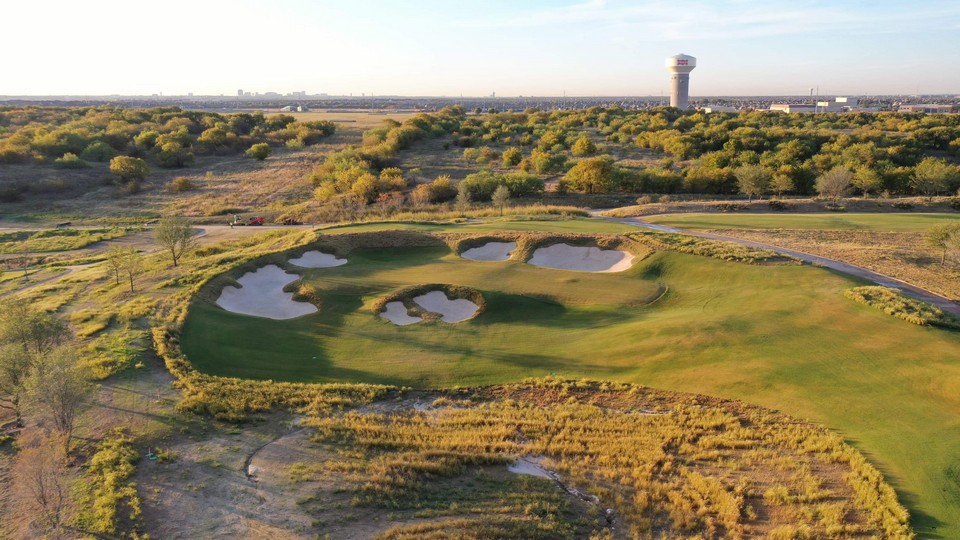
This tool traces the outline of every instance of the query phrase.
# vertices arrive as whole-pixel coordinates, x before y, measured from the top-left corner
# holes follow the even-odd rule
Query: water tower
[[[682,109],[688,108],[689,80],[689,74],[696,66],[696,58],[682,53],[666,59],[666,68],[671,74],[671,91],[670,106]]]

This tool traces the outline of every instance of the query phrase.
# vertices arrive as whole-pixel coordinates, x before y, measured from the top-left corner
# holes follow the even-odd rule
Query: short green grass
[[[355,252],[346,266],[305,271],[326,303],[319,314],[285,322],[233,315],[200,300],[193,305],[183,333],[184,350],[199,369],[213,373],[282,380],[359,381],[426,387],[448,387],[513,381],[530,376],[585,377],[635,382],[651,386],[741,399],[823,423],[849,439],[887,475],[914,516],[914,525],[922,532],[954,537],[960,533],[960,489],[955,472],[960,466],[960,333],[908,324],[843,297],[843,290],[864,283],[820,268],[789,266],[750,266],[677,253],[656,253],[623,274],[590,274],[533,268],[516,262],[490,263],[463,261],[443,248],[412,249]],[[408,283],[454,282],[479,288],[488,300],[487,312],[467,323],[395,327],[364,308],[379,294]],[[654,294],[661,283],[668,287],[666,295],[649,306],[631,305]]]
[[[820,213],[810,214],[719,214],[691,213],[689,214],[670,214],[646,217],[643,219],[652,223],[685,229],[717,229],[732,228],[755,229],[804,229],[853,230],[891,232],[920,232],[939,224],[960,222],[960,214],[921,214],[867,213],[857,214]]]

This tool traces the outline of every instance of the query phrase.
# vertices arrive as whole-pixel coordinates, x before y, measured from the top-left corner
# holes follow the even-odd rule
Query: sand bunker
[[[340,259],[333,255],[314,250],[305,252],[298,258],[293,258],[289,260],[290,263],[297,266],[307,268],[323,268],[339,266],[348,263],[347,259]]]
[[[461,253],[461,257],[468,259],[480,261],[504,261],[509,259],[511,253],[517,246],[517,242],[489,242],[481,246],[468,249]]]
[[[551,479],[554,477],[540,463],[544,460],[543,456],[531,456],[518,458],[516,462],[507,466],[508,471],[517,474],[527,475]]]
[[[220,307],[231,312],[279,320],[289,319],[317,312],[317,307],[309,303],[293,301],[293,293],[283,292],[283,287],[297,279],[297,275],[287,273],[277,265],[267,265],[253,272],[248,272],[237,280],[242,288],[231,286],[224,287],[216,303]]]
[[[460,322],[469,319],[479,310],[479,306],[470,300],[464,299],[456,299],[452,300],[448,298],[445,292],[437,290],[416,297],[412,300],[428,311],[440,314],[441,318],[444,322],[453,323]]]
[[[631,267],[634,256],[628,252],[617,250],[602,250],[597,247],[584,247],[560,243],[536,249],[528,263],[539,267],[590,272],[618,272],[627,270]]]
[[[407,313],[407,309],[401,301],[395,301],[385,304],[385,310],[378,315],[381,317],[387,319],[391,322],[398,325],[407,325],[416,323],[424,320],[419,317],[412,317]]]

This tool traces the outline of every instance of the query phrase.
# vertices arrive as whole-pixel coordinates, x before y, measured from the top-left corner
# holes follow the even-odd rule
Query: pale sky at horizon
[[[531,95],[647,96],[670,92],[663,58],[681,52],[697,56],[698,66],[691,76],[690,96],[733,95],[802,95],[817,85],[821,94],[960,94],[960,1],[689,0],[655,1],[581,0],[475,1],[429,0],[389,1],[274,0],[169,0],[144,4],[133,0],[13,1],[2,5],[0,95],[63,95],[236,94],[236,90],[367,95]]]

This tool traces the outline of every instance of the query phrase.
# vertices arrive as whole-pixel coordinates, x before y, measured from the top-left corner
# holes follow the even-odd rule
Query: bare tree
[[[68,454],[76,420],[79,415],[91,402],[95,386],[89,382],[87,371],[76,365],[76,349],[71,346],[61,346],[37,358],[36,366],[28,383],[28,387],[31,400],[50,420],[55,428],[64,438],[64,455]]]
[[[127,249],[120,246],[113,246],[106,253],[106,262],[115,275],[116,284],[120,285],[121,274],[124,264],[124,259]]]
[[[170,252],[173,262],[176,267],[181,256],[195,248],[197,244],[191,225],[186,219],[178,217],[166,217],[161,219],[154,229],[154,238],[157,243]]]
[[[143,255],[134,248],[130,247],[125,250],[124,257],[122,258],[123,270],[129,280],[130,292],[135,293],[134,282],[135,277],[142,272],[144,263]]]
[[[61,443],[56,436],[33,441],[29,441],[22,445],[14,467],[14,477],[16,481],[16,498],[20,505],[22,514],[34,519],[30,526],[41,533],[55,533],[62,530],[67,519],[70,499],[69,485],[70,479],[65,456],[57,450]]]
[[[462,181],[457,184],[457,194],[455,200],[456,209],[461,213],[469,210],[471,203],[471,194],[467,185],[467,184]]]
[[[500,216],[503,216],[504,207],[508,204],[511,197],[509,189],[503,185],[499,185],[493,193],[491,199],[494,206],[499,209]]]
[[[54,347],[70,339],[70,332],[67,326],[63,321],[48,313],[36,309],[25,300],[21,299],[5,300],[4,307],[0,312],[0,343],[17,343],[26,351],[36,354],[42,354]]]

